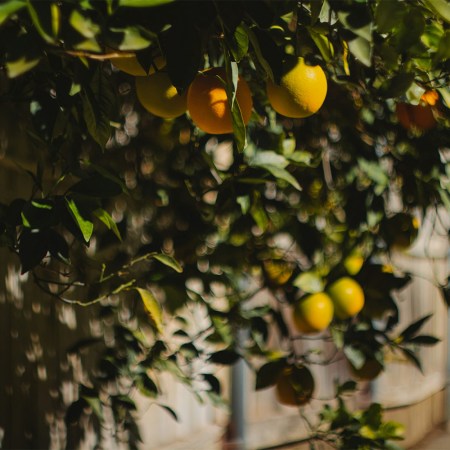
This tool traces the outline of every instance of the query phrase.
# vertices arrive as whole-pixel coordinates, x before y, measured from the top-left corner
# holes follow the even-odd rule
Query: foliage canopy
[[[345,261],[356,252],[365,260],[361,269],[351,274],[363,288],[366,305],[356,317],[332,321],[330,336],[357,370],[370,358],[383,362],[383,347],[399,351],[420,367],[413,345],[435,343],[434,337],[418,335],[426,317],[400,333],[396,328],[399,312],[392,292],[407,284],[409,276],[386,270],[391,250],[399,241],[407,246],[416,235],[415,217],[424,217],[425,211],[442,206],[450,210],[450,175],[448,162],[450,7],[445,0],[390,1],[386,0],[247,1],[91,0],[58,2],[10,0],[0,4],[0,97],[1,131],[10,137],[4,158],[25,167],[34,184],[29,196],[0,203],[0,243],[18,255],[23,273],[30,272],[38,285],[59,300],[78,305],[96,305],[100,317],[112,316],[115,339],[112,347],[104,343],[97,376],[91,378],[91,387],[81,386],[79,399],[67,411],[67,424],[75,423],[88,405],[101,422],[105,391],[117,427],[127,430],[130,447],[135,447],[139,435],[133,421],[133,401],[125,395],[131,385],[150,397],[158,398],[158,372],[168,370],[188,385],[202,380],[205,395],[218,402],[221,387],[209,364],[231,364],[243,356],[257,367],[257,389],[276,384],[276,374],[288,366],[313,364],[309,354],[302,351],[287,318],[291,307],[303,296],[323,291],[333,282],[349,274]],[[185,92],[198,72],[208,67],[224,67],[234,133],[214,136],[195,128],[188,114],[169,121],[149,114],[137,100],[133,77],[113,67],[114,57],[136,57],[146,73],[161,54],[165,58],[167,75],[180,94]],[[294,55],[323,68],[328,81],[328,96],[319,112],[305,119],[290,119],[276,114],[266,98],[266,81],[279,82],[284,60]],[[431,109],[435,124],[429,129],[402,126],[395,110],[398,103],[417,108],[423,95],[432,91],[439,95]],[[234,98],[239,75],[248,81],[253,97],[252,119],[246,127]],[[362,439],[392,438],[397,429],[368,433]],[[196,328],[188,311],[201,310],[205,322]],[[199,372],[182,369],[197,360],[204,361]],[[248,339],[243,343],[236,339],[237,329],[248,329]],[[268,343],[277,334],[280,344],[275,353]],[[346,413],[342,403],[339,412],[324,411],[324,417]],[[364,426],[369,419],[363,415],[358,419]],[[130,313],[126,319],[120,313],[126,307]],[[116,382],[115,394],[107,389]]]

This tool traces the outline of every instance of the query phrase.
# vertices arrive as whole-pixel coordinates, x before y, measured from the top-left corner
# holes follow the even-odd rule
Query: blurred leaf
[[[139,374],[135,381],[135,383],[140,392],[147,397],[153,398],[157,397],[158,392],[158,388],[154,381],[145,373],[140,373],[142,374]]]
[[[231,349],[227,349],[212,353],[209,359],[212,362],[218,364],[228,365],[232,365],[240,359],[241,357],[235,350],[230,348]]]
[[[83,412],[84,408],[86,408],[87,404],[85,399],[83,398],[79,398],[79,399],[72,403],[68,408],[66,412],[65,417],[64,419],[67,426],[73,425],[79,423],[79,420]]]
[[[375,21],[378,33],[387,33],[399,26],[399,24],[403,17],[406,11],[404,7],[401,2],[388,0],[382,0],[378,2],[375,14]]]
[[[206,374],[202,374],[203,379],[209,384],[212,391],[219,395],[221,394],[221,386],[219,380],[214,375],[209,373],[204,373]]]
[[[94,39],[101,30],[100,25],[94,22],[88,17],[84,16],[81,12],[75,9],[72,12],[69,19],[69,22],[75,30],[79,32],[82,36],[88,39]]]
[[[6,62],[6,66],[7,74],[9,78],[15,78],[27,72],[36,66],[40,62],[40,58],[26,59],[28,58],[24,56],[19,59],[13,61],[9,60]]]
[[[439,16],[448,23],[450,23],[450,5],[448,1],[444,0],[423,0],[423,3],[433,12]]]
[[[349,41],[348,42],[348,47],[353,56],[363,64],[368,67],[371,67],[372,63],[372,46],[369,41],[362,37],[357,37]]]
[[[422,345],[431,346],[436,344],[441,341],[440,339],[433,336],[427,335],[421,335],[413,337],[407,341],[408,343]]]
[[[423,370],[422,365],[416,354],[411,350],[403,347],[400,347],[401,350],[408,360],[414,364],[420,371],[422,374],[423,372]]]
[[[328,38],[324,33],[318,33],[314,27],[307,27],[310,36],[313,40],[320,52],[325,62],[330,62],[334,56],[334,48],[332,44]]]
[[[175,0],[119,0],[119,6],[126,7],[154,7],[170,3],[171,3]]]
[[[297,276],[292,284],[300,289],[304,292],[309,294],[321,292],[324,290],[324,283],[322,277],[316,272],[308,271],[310,272],[303,272]]]
[[[102,404],[100,399],[98,397],[94,397],[84,396],[82,397],[86,402],[92,409],[95,415],[101,420],[102,420],[103,416]]]
[[[0,25],[7,19],[12,15],[20,10],[26,6],[26,1],[24,0],[10,0],[0,5]]]
[[[255,390],[261,390],[269,387],[275,385],[280,374],[286,364],[285,357],[277,360],[269,362],[260,367],[256,374],[256,379]]]
[[[47,233],[43,232],[36,232],[25,230],[20,235],[18,250],[18,252],[21,264],[21,273],[24,274],[38,265],[46,255],[49,247],[49,243]]]
[[[162,311],[160,306],[158,302],[155,298],[153,294],[148,290],[140,288],[135,288],[139,294],[143,302],[145,308],[153,324],[158,332],[163,333],[162,315]]]
[[[122,241],[122,238],[119,230],[116,223],[114,221],[111,216],[106,210],[100,208],[95,210],[94,209],[93,213],[108,229],[112,231],[119,240]]]

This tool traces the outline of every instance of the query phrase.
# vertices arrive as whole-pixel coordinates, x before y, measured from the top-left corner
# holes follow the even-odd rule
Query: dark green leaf
[[[423,0],[423,1],[431,11],[432,11],[438,15],[444,20],[448,23],[450,23],[450,5],[448,1],[446,0]]]
[[[235,30],[232,36],[228,39],[228,43],[230,51],[233,57],[235,62],[239,62],[246,55],[248,51],[249,42],[249,38],[246,30],[243,26],[239,25]]]
[[[49,247],[49,242],[48,235],[45,231],[35,232],[27,230],[24,230],[20,236],[18,252],[21,264],[21,274],[25,273],[37,266],[47,254]]]
[[[88,407],[87,406],[87,403],[85,399],[81,398],[71,404],[68,408],[65,415],[65,422],[67,426],[73,425],[79,423],[79,420],[83,412],[84,408]]]
[[[390,32],[394,28],[398,27],[406,11],[406,9],[402,3],[397,1],[386,0],[382,0],[378,3],[375,15],[375,21],[378,33],[386,33]]]
[[[403,330],[399,335],[399,337],[400,337],[407,341],[415,335],[422,327],[432,316],[432,314],[430,314],[423,317],[410,325]]]
[[[281,372],[286,364],[286,360],[283,358],[275,361],[271,361],[265,364],[257,371],[256,376],[256,380],[255,389],[258,390],[264,389],[269,387],[275,385],[278,378]]]
[[[174,420],[178,422],[178,417],[174,410],[170,407],[166,405],[162,404],[158,404],[158,405],[170,414]]]
[[[137,387],[141,393],[147,397],[149,397],[153,398],[157,396],[158,392],[158,388],[153,380],[145,373],[140,373],[135,382]]]
[[[214,353],[210,356],[209,360],[214,363],[219,364],[227,365],[231,365],[238,361],[241,357],[235,350],[231,349],[226,349]]]
[[[411,361],[423,374],[423,369],[420,361],[417,356],[412,350],[402,347],[401,346],[401,350],[409,361]]]
[[[441,341],[440,339],[433,336],[427,335],[421,335],[413,337],[407,341],[409,343],[422,345],[431,346],[436,344]]]
[[[138,7],[143,8],[150,7],[154,7],[162,5],[173,2],[175,0],[119,0],[119,6],[126,7]]]
[[[357,37],[348,42],[348,46],[350,51],[355,57],[358,60],[363,64],[369,68],[372,64],[372,46],[370,42],[366,39],[362,37]]]
[[[221,394],[221,386],[219,380],[212,374],[206,373],[208,374],[202,374],[203,379],[209,384],[212,391],[219,395]]]

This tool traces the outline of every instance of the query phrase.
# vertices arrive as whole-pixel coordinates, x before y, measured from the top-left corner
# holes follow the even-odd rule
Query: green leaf
[[[345,355],[356,370],[361,369],[364,364],[366,360],[366,357],[363,352],[359,349],[351,345],[346,345],[343,350]]]
[[[9,78],[15,78],[30,70],[36,66],[40,62],[40,58],[28,59],[24,56],[14,61],[6,61],[6,68],[7,74]]]
[[[50,44],[55,44],[56,42],[55,37],[50,34],[46,31],[41,23],[41,21],[38,13],[34,7],[31,1],[32,0],[27,0],[27,5],[29,14],[36,29],[45,42],[49,43]]]
[[[154,7],[162,5],[169,3],[171,3],[175,0],[119,0],[119,6],[126,7]]]
[[[145,308],[150,317],[151,320],[156,329],[161,334],[163,330],[162,317],[162,310],[158,302],[155,298],[153,294],[148,290],[140,288],[135,288],[139,294],[143,302]]]
[[[311,271],[309,272],[304,272],[297,276],[295,280],[293,281],[293,285],[297,287],[303,291],[308,294],[322,292],[324,289],[324,283],[322,277],[315,272]]]
[[[11,1],[7,1],[7,2],[0,5],[0,25],[4,22],[12,15],[27,5],[25,0],[13,0]]]
[[[181,266],[178,261],[174,260],[176,259],[171,256],[166,254],[157,254],[153,255],[154,260],[155,259],[179,273],[183,273],[183,269]]]
[[[278,377],[286,364],[286,360],[283,358],[275,361],[271,361],[267,363],[260,367],[256,374],[256,379],[255,390],[261,390],[267,388],[276,384]]]
[[[402,19],[404,14],[406,11],[403,4],[398,1],[386,0],[382,0],[378,3],[375,15],[375,21],[378,33],[387,33],[398,26]]]
[[[248,37],[256,56],[257,61],[261,66],[265,72],[268,79],[274,82],[274,77],[272,69],[265,57],[263,55],[257,38],[252,30],[244,26],[247,32]]]
[[[408,343],[430,346],[434,345],[441,341],[439,338],[429,335],[420,335],[412,338],[408,340]]]
[[[372,24],[371,19],[367,12],[367,10],[358,8],[358,11],[344,12],[339,12],[338,15],[339,20],[345,27],[347,29],[353,32],[354,34],[368,42],[372,42]]]
[[[432,316],[432,313],[421,318],[407,327],[400,333],[399,338],[402,338],[403,341],[409,341],[409,339],[413,337],[422,327]]]
[[[122,238],[116,224],[109,213],[105,210],[101,208],[94,210],[93,214],[103,223],[105,224],[107,228],[113,232],[120,241],[122,241]]]
[[[95,415],[101,420],[103,417],[103,413],[101,400],[97,397],[82,396],[84,397],[82,397],[86,402],[92,409]]]
[[[214,363],[219,364],[227,365],[231,365],[238,361],[239,360],[241,356],[233,349],[226,349],[214,353],[210,356],[209,360]]]
[[[174,420],[178,422],[179,420],[177,415],[175,411],[170,407],[166,405],[157,403],[159,404],[158,405],[171,415]]]
[[[423,370],[422,365],[416,354],[411,350],[403,347],[400,347],[401,350],[409,361],[413,363],[419,370],[422,374],[423,372]]]
[[[438,50],[437,51],[433,57],[433,61],[436,63],[442,61],[443,62],[450,59],[450,30],[446,30],[445,34],[444,34],[439,42]]]
[[[132,26],[125,28],[111,28],[111,31],[117,33],[122,33],[122,39],[118,48],[122,51],[135,50],[139,50],[147,48],[151,42],[147,35],[143,35],[141,28]]]
[[[334,48],[332,44],[328,38],[324,33],[318,33],[314,27],[307,27],[310,36],[316,45],[320,52],[323,58],[326,62],[330,62],[334,56]]]
[[[99,25],[94,22],[89,18],[84,16],[77,10],[73,10],[70,16],[69,21],[73,28],[77,31],[84,37],[88,39],[93,39],[99,34],[101,29]]]
[[[240,25],[235,29],[233,36],[228,39],[228,45],[235,62],[239,62],[247,54],[249,45],[249,39],[246,28]]]
[[[157,396],[158,392],[158,388],[154,381],[145,373],[140,373],[135,382],[136,385],[140,392],[147,397],[154,398]]]
[[[80,92],[82,102],[83,116],[89,133],[100,146],[104,148],[111,134],[111,129],[110,122],[115,106],[116,98],[109,80],[104,72],[99,67],[94,76],[89,86]]]
[[[448,23],[450,23],[450,3],[446,0],[422,0],[423,2],[429,9],[440,17]]]
[[[84,217],[83,216],[74,200],[68,197],[65,197],[66,206],[72,217],[75,221],[83,236],[85,242],[89,242],[93,232],[94,226],[92,222]]]
[[[355,57],[358,60],[367,67],[371,67],[372,63],[372,46],[370,42],[366,39],[362,37],[358,37],[348,42],[348,46],[350,51]]]

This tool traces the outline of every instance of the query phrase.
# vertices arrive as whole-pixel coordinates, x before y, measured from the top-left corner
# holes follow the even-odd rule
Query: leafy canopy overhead
[[[361,312],[348,320],[335,317],[328,330],[337,347],[357,370],[373,358],[382,364],[386,347],[400,353],[420,367],[415,346],[436,343],[436,338],[418,334],[425,317],[400,334],[396,328],[400,316],[393,293],[410,280],[390,267],[390,251],[410,246],[417,234],[418,222],[426,210],[443,206],[450,210],[450,175],[448,162],[450,5],[443,0],[193,1],[149,0],[66,1],[60,2],[11,0],[0,3],[0,129],[10,137],[3,162],[16,161],[32,182],[31,192],[0,196],[0,243],[19,256],[22,272],[31,272],[37,285],[59,300],[76,305],[97,305],[96,314],[114,317],[115,347],[103,343],[99,377],[91,377],[92,388],[80,387],[80,398],[68,410],[67,423],[76,422],[87,406],[102,420],[100,393],[109,392],[117,426],[126,428],[134,440],[133,402],[120,391],[124,378],[145,395],[157,398],[160,389],[156,380],[158,371],[169,371],[187,384],[203,383],[205,395],[218,402],[221,386],[211,370],[212,364],[231,364],[243,356],[257,369],[257,389],[274,385],[279,372],[294,365],[307,366],[318,362],[301,348],[302,334],[291,328],[287,317],[302,296],[325,291],[336,280],[351,275],[364,290],[365,304]],[[164,71],[181,96],[186,92],[198,72],[210,67],[226,67],[224,84],[232,114],[233,133],[213,136],[195,127],[188,113],[169,121],[149,114],[136,98],[134,77],[113,66],[116,58],[136,60],[147,73],[151,67]],[[290,119],[274,113],[266,94],[266,82],[280,83],[285,61],[295,56],[322,68],[329,84],[325,101],[319,112],[305,119]],[[252,118],[246,127],[235,98],[239,76],[248,82],[253,98]],[[364,440],[388,438],[396,429],[390,433],[365,429]],[[244,345],[235,336],[241,327],[250,334]],[[270,349],[269,336],[279,334],[280,348]],[[194,307],[203,311],[204,324],[190,316]],[[421,126],[422,107],[427,110],[429,126]],[[326,410],[328,416],[347,413],[342,403],[338,411]],[[109,388],[112,381],[120,385],[119,394]],[[358,257],[362,262],[351,266],[349,257]],[[167,65],[160,69],[156,61],[162,56]],[[368,427],[363,414],[360,426]]]

